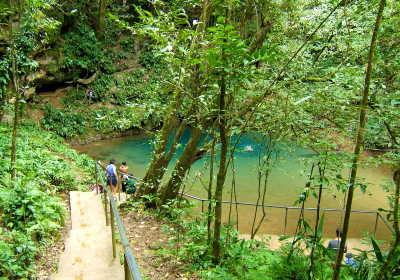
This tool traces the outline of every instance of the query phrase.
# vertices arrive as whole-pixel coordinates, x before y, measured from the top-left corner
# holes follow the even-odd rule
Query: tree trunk
[[[11,167],[10,165],[11,173],[11,181],[14,181],[15,177],[16,148],[17,137],[18,125],[19,98],[20,97],[19,90],[19,83],[18,62],[18,58],[16,52],[15,44],[14,40],[13,19],[12,20],[13,14],[12,12],[9,17],[9,38],[10,44],[9,44],[11,55],[11,68],[12,90],[12,95],[15,96],[14,103],[14,112],[13,131],[11,153]],[[10,0],[10,11],[13,11],[14,7],[14,1]]]
[[[266,19],[263,19],[262,22],[260,30],[256,33],[254,38],[250,44],[249,47],[249,53],[251,54],[255,51],[261,48],[263,43],[267,37],[266,36],[270,31],[272,26],[272,22]]]
[[[217,177],[217,182],[215,194],[215,198],[216,202],[215,207],[215,218],[214,231],[213,254],[214,256],[213,263],[217,265],[220,252],[221,248],[220,239],[221,232],[222,202],[222,193],[225,181],[227,154],[228,139],[226,133],[224,110],[224,101],[220,101],[221,106],[220,123],[219,125],[220,131],[221,152],[220,157],[219,171]],[[225,91],[225,84],[221,89],[221,94],[220,99],[223,100]]]
[[[327,44],[329,44],[334,36],[332,33],[328,40],[324,45],[318,52],[313,62],[313,66],[314,66],[316,62],[317,62],[321,55],[327,47]]]
[[[265,138],[268,138],[264,136],[262,142],[259,149],[258,164],[258,195],[253,220],[251,231],[251,239],[253,239],[257,233],[262,223],[266,216],[265,206],[265,200],[270,172],[271,155],[274,149],[275,145],[271,141],[271,137],[269,137],[269,141]],[[256,223],[257,217],[260,200],[261,198],[261,202],[262,216],[256,227]],[[267,151],[265,155],[261,152],[264,150],[263,145],[267,140],[268,142],[266,145],[265,150]],[[264,175],[265,176],[263,184],[262,196],[261,193],[261,181]],[[265,161],[264,159],[265,156]]]
[[[18,88],[17,87],[17,91],[13,90],[13,92],[15,92],[14,114],[13,127],[12,146],[11,153],[11,181],[15,181],[15,171],[16,153],[17,134],[18,132],[18,124],[19,116],[18,118],[19,108],[19,96],[20,96]]]
[[[211,232],[212,212],[212,201],[211,203],[212,195],[212,191],[214,166],[214,161],[215,147],[216,139],[215,126],[213,126],[213,137],[211,147],[210,160],[210,164],[209,183],[207,191],[208,198],[208,202],[207,223],[207,244],[209,245],[211,242]]]
[[[106,0],[100,0],[99,7],[99,14],[98,31],[97,37],[99,41],[104,42],[105,34],[105,24],[106,6]]]
[[[204,130],[203,127],[206,127],[206,121],[202,121],[200,125],[199,124],[200,129],[196,127],[192,127],[191,131],[191,135],[189,141],[185,147],[184,150],[176,164],[168,183],[164,189],[161,201],[161,205],[165,205],[168,200],[176,198],[182,181],[187,171],[191,166],[194,162],[194,158],[196,155],[196,151],[199,144],[204,134]]]
[[[325,166],[324,164],[324,169],[322,170],[320,162],[318,162],[319,180],[319,190],[317,206],[317,214],[315,224],[313,241],[313,245],[311,249],[310,257],[309,278],[307,279],[311,280],[312,278],[312,274],[314,270],[314,251],[317,241],[317,236],[319,224],[320,216],[320,211],[322,195],[323,183],[323,178],[325,170]]]
[[[182,90],[176,89],[174,97],[168,109],[165,120],[158,139],[156,151],[154,153],[153,159],[143,179],[145,187],[144,194],[154,194],[157,192],[160,182],[180,140],[187,123],[186,121],[191,115],[195,107],[194,102],[185,113],[184,121],[180,126],[167,154],[166,153],[168,145],[169,136],[176,124],[179,109],[182,103],[183,95]],[[208,19],[217,5],[216,0],[210,3],[207,0],[204,4],[202,15],[203,23],[198,25],[196,29],[196,35],[201,36],[205,29]],[[190,49],[193,50],[198,46],[198,37],[196,37],[193,41]],[[195,81],[200,84],[199,80]],[[201,92],[198,90],[197,95]],[[193,87],[198,89],[198,86]]]
[[[252,5],[253,7],[253,1],[251,0],[247,0],[245,5],[244,6],[244,11],[242,11],[242,16],[240,21],[241,23],[240,28],[242,35],[243,38],[247,39],[248,37],[248,32],[243,32],[243,30],[247,24],[251,21],[251,18],[253,10]]]
[[[6,106],[8,102],[9,98],[9,96],[7,92],[8,91],[6,91],[1,99],[0,110],[0,122],[2,122],[5,112]]]
[[[228,142],[226,122],[227,117],[226,114],[226,104],[225,99],[226,95],[226,83],[225,74],[223,71],[221,74],[221,87],[219,99],[219,110],[218,114],[220,135],[220,140],[221,146],[220,157],[219,170],[217,176],[217,180],[215,194],[215,217],[214,230],[213,253],[213,261],[214,265],[218,265],[218,260],[220,256],[221,246],[222,204],[222,193],[224,186],[226,175],[227,168]],[[231,1],[227,0],[228,4],[227,16],[225,22],[226,26],[230,24],[231,8]],[[224,50],[222,50],[221,60],[227,60],[227,58]]]
[[[348,194],[346,206],[346,210],[343,225],[343,233],[339,249],[337,254],[334,273],[332,279],[334,280],[338,280],[339,278],[342,260],[343,260],[343,255],[346,242],[350,219],[354,189],[355,180],[356,180],[359,157],[361,150],[362,146],[364,129],[366,121],[366,110],[369,93],[372,69],[372,65],[374,58],[374,53],[381,20],[386,0],[381,0],[375,24],[373,35],[371,41],[368,63],[366,74],[364,91],[360,111],[359,130],[354,153],[355,157],[354,157],[351,169],[350,184],[348,191]]]
[[[217,176],[217,181],[215,195],[215,217],[214,230],[213,253],[213,263],[218,265],[218,260],[220,255],[221,245],[220,241],[221,229],[222,205],[222,193],[225,181],[226,173],[227,154],[228,148],[228,138],[226,132],[226,120],[225,103],[226,87],[224,74],[222,74],[222,84],[220,93],[219,104],[219,119],[220,139],[221,147],[219,169]]]
[[[169,136],[177,120],[178,110],[181,104],[182,98],[182,94],[181,90],[177,89],[173,99],[169,106],[168,112],[164,121],[163,126],[159,134],[159,138],[157,140],[157,146],[153,156],[153,159],[142,181],[145,183],[145,194],[156,193],[160,182],[162,178],[166,168],[169,162],[166,162],[166,153],[168,146]],[[175,140],[180,141],[182,134],[177,133],[172,144],[170,149],[176,149],[176,144]]]

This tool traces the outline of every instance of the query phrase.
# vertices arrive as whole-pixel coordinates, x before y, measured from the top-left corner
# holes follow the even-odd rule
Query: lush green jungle
[[[135,198],[122,205],[125,211],[143,211],[165,223],[169,242],[156,251],[162,257],[175,260],[175,265],[186,271],[189,279],[398,279],[400,275],[399,195],[400,191],[400,119],[400,2],[396,0],[193,0],[121,0],[78,1],[36,0],[0,0],[0,279],[37,279],[39,261],[58,239],[69,215],[67,208],[68,190],[86,190],[94,181],[93,160],[72,150],[69,146],[142,133],[154,134],[152,159]],[[281,250],[268,249],[268,237],[262,242],[254,240],[261,223],[268,215],[268,209],[257,206],[250,241],[239,240],[234,216],[225,224],[222,220],[222,192],[230,190],[231,202],[235,202],[235,151],[243,133],[256,130],[259,134],[259,157],[255,175],[258,179],[258,204],[265,204],[270,173],[282,159],[277,151],[284,143],[289,153],[294,145],[313,149],[316,153],[307,172],[307,181],[294,204],[303,207],[307,200],[316,197],[317,218],[311,221],[301,210],[295,235],[283,236]],[[344,254],[355,188],[368,193],[368,184],[356,174],[361,165],[390,165],[393,176],[380,186],[387,192],[387,207],[378,209],[394,230],[386,248],[371,233],[365,233],[365,240],[373,249],[355,254],[356,266],[344,264]],[[322,231],[325,214],[319,210],[322,194],[333,189],[343,192],[342,243],[336,253],[323,245]],[[189,183],[186,179],[195,161],[202,161],[208,168],[208,180],[203,182],[208,198],[205,211],[200,214],[193,202],[185,206],[178,193]],[[190,128],[190,139],[176,158],[183,131]],[[168,179],[163,178],[171,159],[177,159]],[[232,172],[232,183],[226,184],[228,170]],[[375,151],[375,157],[366,157],[365,150]]]

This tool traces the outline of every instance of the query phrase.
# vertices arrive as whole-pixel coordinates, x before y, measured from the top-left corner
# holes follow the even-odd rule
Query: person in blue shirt
[[[116,166],[114,165],[115,161],[115,159],[111,159],[110,162],[110,163],[106,168],[107,182],[107,186],[110,186],[112,192],[115,200],[117,200],[117,194],[116,196],[117,186],[117,177]]]

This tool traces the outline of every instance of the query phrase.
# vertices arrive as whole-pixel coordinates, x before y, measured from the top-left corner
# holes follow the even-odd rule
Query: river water
[[[129,172],[139,179],[143,177],[152,158],[151,136],[144,134],[132,136],[102,141],[80,146],[72,146],[78,152],[86,154],[106,164],[112,158],[116,159],[117,167],[125,160],[129,168]],[[282,148],[280,155],[283,160],[273,168],[268,183],[268,188],[266,198],[266,204],[280,206],[293,206],[294,201],[298,199],[301,190],[305,185],[306,177],[311,165],[299,162],[309,160],[315,152],[310,150],[297,148],[294,153],[285,152]],[[234,163],[237,202],[256,203],[258,195],[258,181],[255,169],[258,159],[259,144],[255,142],[253,133],[245,133],[237,147],[240,152],[235,154],[236,159]],[[366,182],[370,183],[367,194],[362,194],[360,190],[356,189],[352,210],[375,211],[379,208],[387,208],[387,202],[386,193],[380,189],[379,185],[384,183],[383,179],[391,178],[392,172],[388,166],[384,165],[377,168],[359,168],[358,176],[364,178]],[[267,215],[260,228],[259,233],[268,234],[283,234],[285,226],[285,209],[266,208]],[[351,218],[349,237],[361,237],[361,232],[374,232],[376,218],[376,214],[368,214],[352,213]],[[321,208],[332,209],[343,209],[344,195],[334,188],[330,190],[324,190],[321,203]],[[238,206],[238,225],[241,233],[250,233],[253,221],[255,206]],[[340,225],[342,217],[341,212],[326,212],[323,231],[324,237],[334,237],[336,228]],[[187,180],[185,193],[202,198],[206,198],[206,192],[199,179],[191,175]],[[299,210],[288,210],[286,234],[293,234],[295,230],[299,216]],[[389,231],[382,221],[378,221],[377,239],[389,240]],[[233,175],[231,169],[227,174],[226,185],[224,191],[224,200],[230,200]],[[208,181],[208,171],[203,169],[203,161],[199,160],[192,166],[192,175],[197,171],[202,171],[205,175],[201,177],[203,181]],[[309,220],[310,226],[314,223],[316,212],[311,210],[306,212],[306,216]],[[306,203],[306,207],[315,208],[317,200],[311,196]],[[186,130],[182,138],[183,147],[190,137],[190,130]],[[229,210],[227,203],[223,210],[224,223],[228,220]],[[173,168],[175,161],[173,159],[163,180],[167,180],[168,174]],[[231,217],[236,220],[235,208],[233,208]],[[254,151],[244,151],[251,147]],[[183,150],[179,147],[178,154]],[[344,177],[349,175],[343,172]],[[302,171],[306,171],[303,176]],[[258,213],[262,212],[260,208]]]

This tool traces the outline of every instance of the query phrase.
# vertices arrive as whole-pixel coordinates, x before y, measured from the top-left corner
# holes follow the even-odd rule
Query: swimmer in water
[[[243,150],[248,151],[253,151],[253,150],[252,146],[245,146],[245,149]]]

